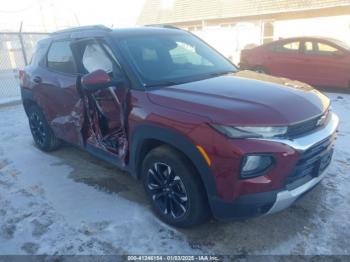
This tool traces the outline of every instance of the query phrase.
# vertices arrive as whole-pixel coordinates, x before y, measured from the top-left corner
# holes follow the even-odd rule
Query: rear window
[[[316,45],[317,47],[317,51],[321,53],[322,54],[331,54],[338,51],[338,49],[332,46],[325,43],[318,42]]]
[[[47,56],[47,67],[56,71],[62,72],[65,73],[76,73],[76,71],[72,52],[70,46],[70,41],[58,41],[60,42],[56,42],[52,43]]]

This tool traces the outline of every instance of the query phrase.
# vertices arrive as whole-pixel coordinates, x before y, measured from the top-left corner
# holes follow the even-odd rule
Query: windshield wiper
[[[143,86],[148,87],[163,87],[176,85],[179,84],[173,81],[162,81],[164,82],[159,82],[146,84]]]
[[[219,71],[221,72],[216,72],[208,74],[210,76],[216,77],[219,76],[231,74],[236,72],[234,71]]]
[[[184,82],[166,81],[159,81],[161,82],[149,83],[148,83],[143,86],[148,87],[164,87],[176,85],[183,83]],[[204,77],[216,77],[233,73],[237,72],[232,70],[230,71],[223,71],[206,74],[205,73]],[[194,82],[194,79],[193,80]]]

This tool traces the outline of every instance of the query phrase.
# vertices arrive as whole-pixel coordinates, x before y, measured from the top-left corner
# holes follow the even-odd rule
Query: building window
[[[203,27],[199,25],[197,26],[190,26],[189,25],[188,30],[192,32],[198,31],[202,31]]]
[[[274,26],[272,22],[268,22],[263,24],[263,43],[268,43],[272,41],[273,41],[274,35]]]
[[[231,28],[235,27],[235,24],[233,23],[224,23],[219,25],[221,26],[219,27],[226,28]]]

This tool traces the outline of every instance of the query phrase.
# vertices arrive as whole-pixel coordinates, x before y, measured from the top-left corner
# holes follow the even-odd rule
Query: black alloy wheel
[[[147,184],[148,188],[152,195],[152,199],[165,216],[171,217],[173,219],[177,219],[183,216],[187,212],[188,208],[188,198],[186,190],[183,182],[180,177],[176,175],[173,169],[169,165],[159,162],[155,162],[153,167],[148,170],[148,179]]]
[[[206,190],[197,171],[189,160],[183,153],[172,147],[167,145],[162,145],[151,150],[146,156],[142,164],[141,176],[146,193],[156,215],[165,223],[178,227],[190,227],[205,222],[210,216],[210,210],[207,199]]]
[[[36,144],[41,150],[49,152],[55,150],[60,146],[61,142],[55,135],[48,123],[45,117],[40,108],[36,105],[32,105],[28,110],[28,117],[30,129],[34,140]]]
[[[41,119],[37,112],[32,112],[29,117],[29,121],[30,127],[34,141],[39,145],[37,146],[43,147],[45,143],[46,138],[46,134],[43,121]]]

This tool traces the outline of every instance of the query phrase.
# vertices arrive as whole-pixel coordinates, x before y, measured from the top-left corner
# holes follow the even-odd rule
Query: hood
[[[319,92],[308,85],[297,81],[265,75],[249,71],[241,71],[236,73],[204,80],[172,86],[150,91],[148,93],[150,100],[154,103],[162,106],[195,114],[208,118],[214,123],[228,125],[288,125],[303,121],[317,116],[323,113],[329,106],[329,99]]]

